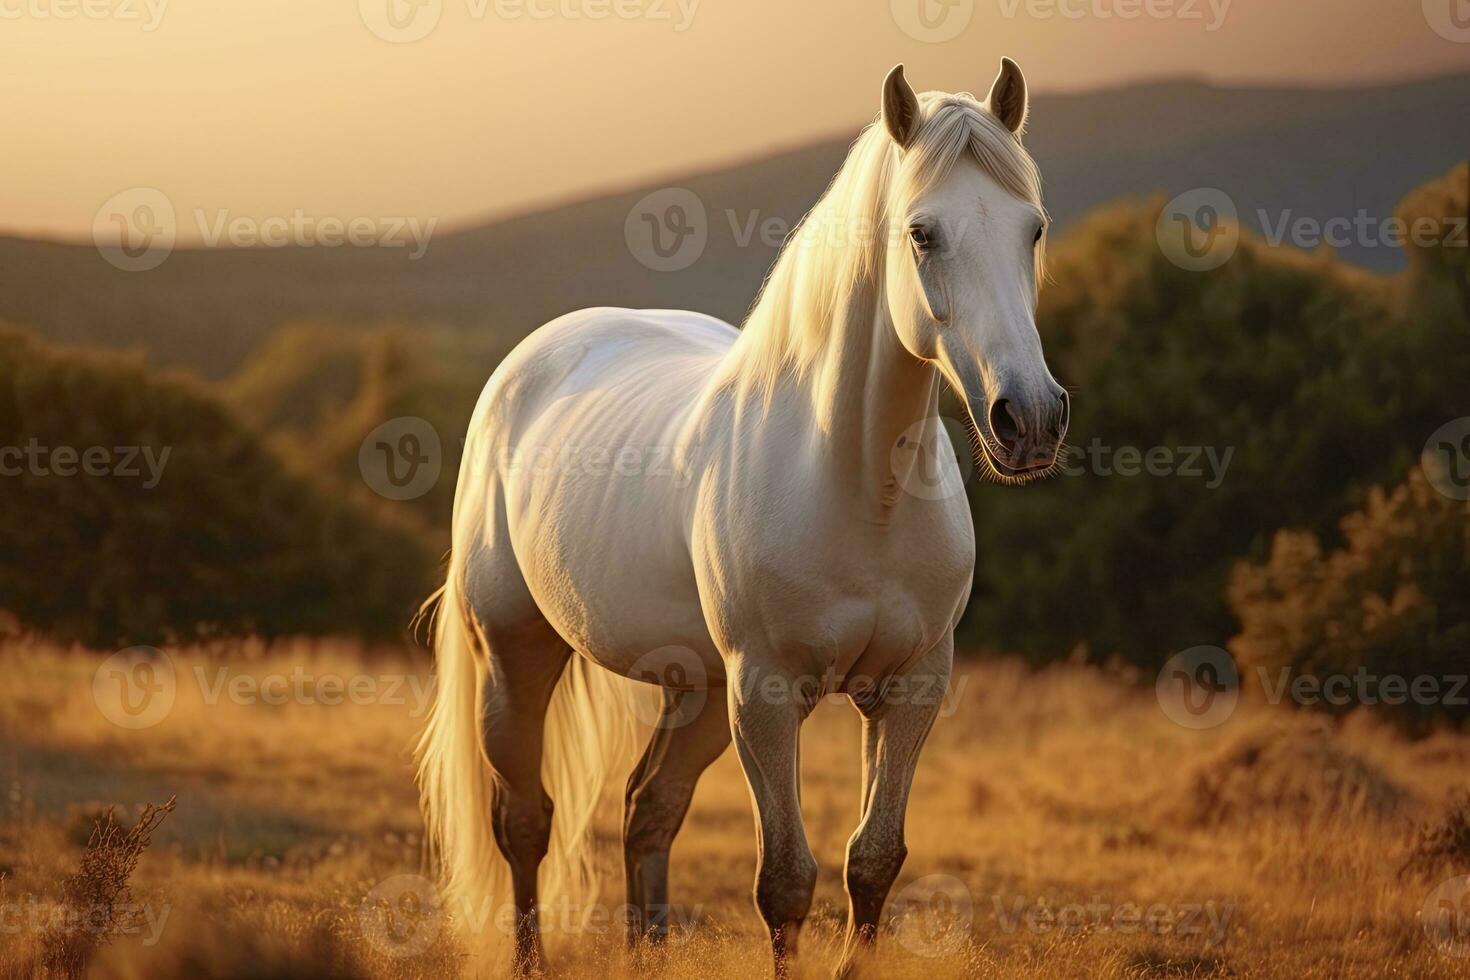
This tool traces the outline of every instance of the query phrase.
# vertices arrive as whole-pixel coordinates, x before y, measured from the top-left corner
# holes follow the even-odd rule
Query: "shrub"
[[[1084,459],[1069,475],[1017,491],[986,484],[972,486],[978,558],[974,596],[963,627],[969,638],[1046,661],[1083,647],[1098,661],[1116,654],[1154,667],[1185,646],[1221,643],[1239,629],[1225,594],[1231,569],[1239,559],[1264,560],[1278,528],[1299,528],[1336,548],[1341,517],[1363,506],[1369,487],[1398,483],[1415,463],[1424,441],[1445,419],[1465,415],[1464,378],[1470,375],[1470,337],[1454,276],[1465,276],[1464,247],[1412,252],[1409,272],[1389,279],[1341,264],[1327,251],[1311,254],[1269,246],[1245,233],[1233,258],[1217,270],[1191,273],[1169,263],[1154,241],[1158,204],[1123,203],[1094,213],[1059,243],[1037,322],[1053,373],[1074,392],[1070,443],[1086,457],[1094,438],[1104,447],[1167,448],[1181,464],[1180,447],[1213,447],[1218,461],[1231,454],[1223,480],[1211,488],[1207,476],[1108,476]],[[1466,167],[1407,196],[1399,217],[1464,215]]]
[[[1309,532],[1283,531],[1276,536],[1268,560],[1262,565],[1241,564],[1235,571],[1229,591],[1230,601],[1243,627],[1230,648],[1242,665],[1317,677],[1363,674],[1370,678],[1431,676],[1437,680],[1437,697],[1419,698],[1393,693],[1391,705],[1376,685],[1349,684],[1347,692],[1367,691],[1379,707],[1411,729],[1422,731],[1437,722],[1463,723],[1470,719],[1469,690],[1458,690],[1457,703],[1450,703],[1451,678],[1466,674],[1466,654],[1470,649],[1470,595],[1464,586],[1470,579],[1470,504],[1440,495],[1418,471],[1392,492],[1374,489],[1365,508],[1342,521],[1344,547],[1326,554],[1317,538]],[[1321,702],[1323,709],[1352,707]]]
[[[277,456],[202,385],[186,377],[150,374],[136,358],[51,348],[18,329],[0,329],[0,446],[9,449],[0,481],[0,605],[26,627],[97,646],[181,640],[225,633],[353,633],[375,637],[399,633],[431,586],[436,554],[412,527],[377,517],[321,482],[283,466]],[[91,448],[98,446],[107,463],[88,476],[80,462]],[[73,451],[70,462],[54,453],[63,446]]]

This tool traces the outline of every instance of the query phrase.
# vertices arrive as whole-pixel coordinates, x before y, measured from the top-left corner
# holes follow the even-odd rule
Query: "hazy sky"
[[[751,155],[831,134],[853,132],[875,112],[879,81],[892,63],[903,61],[916,88],[984,90],[1004,53],[1018,59],[1036,91],[1075,90],[1164,75],[1192,74],[1223,82],[1286,82],[1336,86],[1470,69],[1470,29],[1457,32],[1447,13],[1456,0],[564,0],[0,0],[0,134],[0,230],[85,237],[100,206],[120,190],[146,186],[163,192],[180,213],[180,238],[194,238],[196,210],[208,221],[276,216],[436,218],[444,229],[491,214]]]

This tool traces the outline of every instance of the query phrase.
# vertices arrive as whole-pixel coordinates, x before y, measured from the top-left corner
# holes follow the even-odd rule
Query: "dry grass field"
[[[1246,702],[1219,728],[1192,732],[1162,714],[1149,683],[1074,665],[1037,672],[991,660],[962,669],[919,771],[909,818],[909,853],[875,976],[892,977],[1465,976],[1470,948],[1440,906],[1461,896],[1435,887],[1470,869],[1464,790],[1470,786],[1470,738],[1442,735],[1411,743],[1364,716],[1333,727],[1303,713]],[[103,712],[94,693],[97,656],[15,641],[0,652],[7,693],[0,700],[0,777],[5,793],[0,845],[0,976],[27,976],[57,942],[81,941],[87,977],[491,976],[483,963],[460,954],[440,914],[400,900],[396,919],[377,901],[420,872],[420,827],[407,752],[425,709],[426,664],[397,652],[366,653],[341,644],[235,645],[170,651],[177,677],[171,710],[159,718]],[[581,936],[565,935],[566,910],[548,910],[553,977],[751,977],[767,970],[764,938],[749,896],[755,856],[748,793],[730,752],[706,775],[673,856],[674,932],[668,949],[632,960],[609,918],[622,884],[616,870]],[[829,976],[842,924],[841,851],[857,817],[858,727],[850,708],[824,703],[804,733],[804,802],[810,839],[823,869],[797,975]],[[78,871],[97,816],[116,804],[116,824],[131,828],[142,804],[178,799],[137,853],[130,887],[95,926],[79,904]],[[608,869],[619,868],[613,807],[601,827]]]

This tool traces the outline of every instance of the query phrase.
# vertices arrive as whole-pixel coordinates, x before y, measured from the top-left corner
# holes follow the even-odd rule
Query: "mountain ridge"
[[[746,243],[737,231],[773,218],[793,228],[835,173],[858,130],[726,167],[673,177],[455,228],[434,236],[424,257],[411,263],[401,250],[361,248],[177,248],[159,268],[136,274],[112,268],[89,244],[0,236],[0,320],[28,324],[53,341],[142,349],[158,363],[183,363],[210,377],[229,373],[284,321],[313,318],[374,322],[425,322],[522,334],[563,311],[591,305],[694,308],[738,323],[763,280],[777,248],[758,234]],[[1231,195],[1247,228],[1277,224],[1281,216],[1390,218],[1401,196],[1465,158],[1470,147],[1454,124],[1470,101],[1470,73],[1344,89],[1215,85],[1201,80],[1153,81],[1089,92],[1036,96],[1027,141],[1043,172],[1048,207],[1061,234],[1086,211],[1112,200],[1212,187]],[[636,261],[623,232],[630,210],[649,192],[669,186],[692,190],[706,210],[708,240],[697,262],[677,272],[657,272]],[[1356,242],[1338,251],[1341,258],[1382,272],[1402,267],[1398,250]]]

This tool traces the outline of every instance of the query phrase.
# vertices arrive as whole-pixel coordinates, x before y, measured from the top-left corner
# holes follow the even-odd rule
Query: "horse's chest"
[[[707,597],[723,607],[715,620],[730,627],[721,645],[741,646],[743,637],[755,635],[789,650],[807,650],[814,657],[839,666],[903,660],[934,645],[950,632],[969,592],[973,571],[973,537],[965,526],[884,527],[854,521],[835,528],[817,518],[804,528],[792,526],[752,544],[743,561],[732,553],[722,565],[734,574],[722,578],[733,587],[716,589]]]

